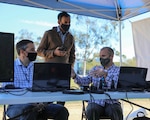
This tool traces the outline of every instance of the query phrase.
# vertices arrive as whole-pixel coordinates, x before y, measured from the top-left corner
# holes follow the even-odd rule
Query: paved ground
[[[70,120],[81,120],[82,103],[81,101],[80,101],[76,101],[78,102],[66,102],[65,106],[68,108],[70,114],[69,119]],[[141,105],[150,109],[150,99],[139,99],[141,100],[137,99],[132,99],[132,101]],[[132,110],[132,106],[128,103],[124,102],[122,102],[123,112],[124,110],[124,116],[127,116],[130,111]],[[1,105],[0,108],[0,120],[2,120],[3,107]],[[133,111],[137,110],[138,108],[139,110],[139,107],[133,106]],[[150,113],[148,110],[147,112],[147,116],[149,116],[150,118]],[[127,119],[130,120],[132,119]]]

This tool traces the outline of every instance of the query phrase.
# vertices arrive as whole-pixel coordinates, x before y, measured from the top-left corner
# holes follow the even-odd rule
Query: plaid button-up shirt
[[[110,89],[112,84],[112,80],[114,82],[114,86],[115,88],[117,87],[118,79],[120,68],[121,67],[118,67],[113,64],[114,65],[110,66],[107,70],[107,74],[108,73],[106,78],[105,79],[107,85],[107,89]],[[83,86],[89,86],[89,84],[91,84],[97,88],[97,87],[100,83],[100,80],[102,80],[102,77],[95,77],[97,76],[93,77],[89,75],[91,74],[89,74],[85,77],[81,77],[77,75],[75,79],[75,81],[78,85]],[[115,103],[118,103],[118,100],[114,99],[110,100],[111,99],[100,99],[96,100],[92,99],[92,100],[88,102],[94,102],[102,106],[104,106],[106,102],[107,103],[111,104]],[[102,66],[97,66],[93,67],[90,71],[92,71],[99,68],[104,69]]]
[[[20,59],[17,58],[14,63],[14,82],[10,83],[12,82],[9,82],[3,83],[3,87],[4,86],[7,84],[14,84],[15,87],[26,88],[30,88],[32,87],[33,75],[33,62],[30,62],[30,63],[27,67],[22,64],[20,60]]]

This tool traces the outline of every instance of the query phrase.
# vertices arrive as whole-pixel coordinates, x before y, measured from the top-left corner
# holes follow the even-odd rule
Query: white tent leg
[[[119,19],[119,34],[120,46],[120,66],[122,66],[122,44],[121,31],[121,21]]]

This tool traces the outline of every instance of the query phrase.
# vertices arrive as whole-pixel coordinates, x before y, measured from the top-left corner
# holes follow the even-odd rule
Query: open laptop
[[[117,90],[126,91],[143,91],[146,87],[146,82],[147,68],[137,67],[120,67],[120,75],[119,73],[118,83]]]
[[[35,63],[34,63],[33,80],[32,92],[33,91],[61,91],[65,89],[69,89],[70,87],[71,70],[71,64],[59,63],[40,62],[38,63],[39,62]]]

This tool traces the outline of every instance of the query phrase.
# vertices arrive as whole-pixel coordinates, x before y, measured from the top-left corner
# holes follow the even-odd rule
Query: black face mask
[[[102,66],[106,66],[110,61],[110,59],[109,58],[105,58],[104,60],[104,58],[100,58],[100,62]]]
[[[61,27],[65,32],[69,30],[70,26],[71,25],[62,24]]]
[[[29,52],[27,57],[28,57],[30,61],[35,61],[37,56],[37,53],[35,52]]]

